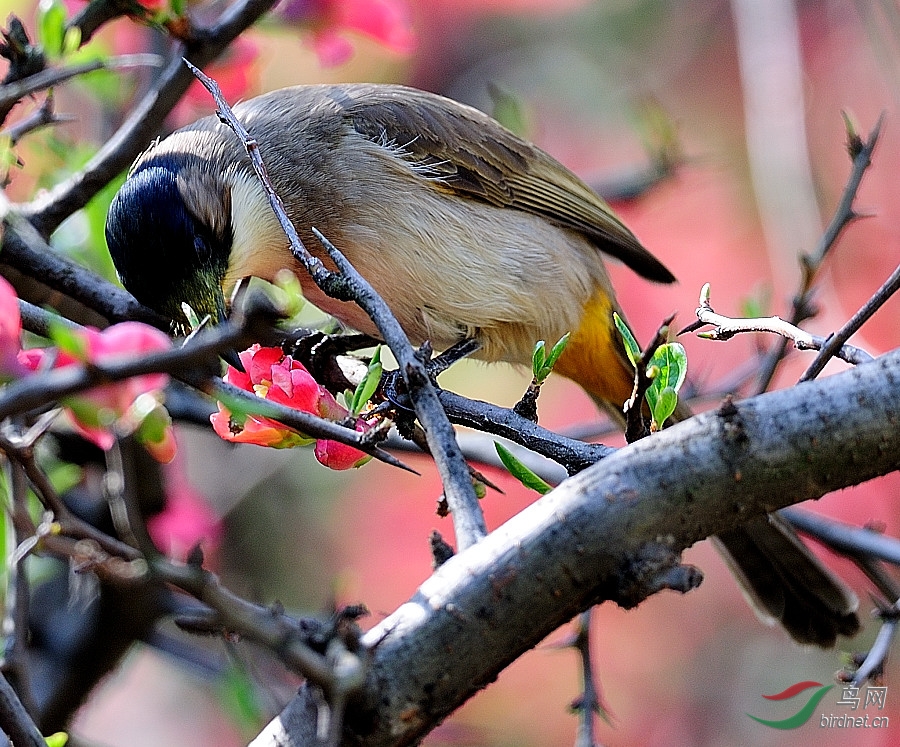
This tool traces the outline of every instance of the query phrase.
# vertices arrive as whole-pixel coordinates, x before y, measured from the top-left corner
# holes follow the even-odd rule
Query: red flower
[[[342,420],[349,414],[324,387],[320,386],[300,362],[285,354],[278,348],[263,348],[257,344],[240,354],[245,373],[229,367],[224,380],[246,391],[251,391],[261,398],[329,419]],[[288,448],[311,444],[314,440],[269,418],[250,414],[242,419],[235,417],[220,401],[217,412],[210,417],[214,430],[223,439],[238,443],[249,443],[276,448]],[[333,469],[346,469],[364,464],[370,457],[353,447],[326,440],[319,440],[316,445],[315,455],[319,462]],[[370,426],[360,418],[355,428],[362,433]]]

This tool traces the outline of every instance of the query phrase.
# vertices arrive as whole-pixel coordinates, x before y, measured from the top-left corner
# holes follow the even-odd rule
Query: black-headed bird
[[[649,280],[668,284],[675,278],[640,242],[593,190],[556,160],[476,109],[436,95],[403,86],[358,84],[289,87],[237,104],[233,111],[257,142],[274,187],[303,243],[321,257],[313,226],[334,243],[385,299],[414,345],[428,340],[439,351],[470,337],[480,342],[480,359],[530,365],[534,344],[572,334],[555,370],[580,384],[604,409],[620,413],[633,388],[633,374],[611,316],[619,307],[600,253],[607,253]],[[283,268],[295,269],[307,300],[352,328],[377,337],[377,329],[356,304],[326,297],[292,257],[288,243],[240,141],[228,127],[211,115],[156,142],[138,158],[110,208],[105,235],[122,284],[141,302],[184,325],[182,302],[218,321],[226,312],[225,299],[240,278],[255,276],[270,280]],[[776,517],[763,517],[717,538],[745,589],[763,613],[781,622],[797,641],[827,646],[858,628],[855,598]]]

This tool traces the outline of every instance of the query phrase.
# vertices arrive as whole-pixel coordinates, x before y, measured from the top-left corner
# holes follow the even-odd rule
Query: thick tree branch
[[[414,743],[509,664],[578,612],[607,599],[631,607],[660,587],[683,549],[700,540],[738,525],[743,520],[900,469],[900,441],[896,437],[900,405],[892,394],[900,382],[900,350],[822,381],[811,382],[737,403],[735,409],[705,413],[624,448],[568,480],[474,546],[446,561],[412,598],[365,636],[374,657],[364,702],[348,711],[344,744],[393,745]],[[309,705],[302,693],[253,745],[301,745],[282,726],[304,722]]]

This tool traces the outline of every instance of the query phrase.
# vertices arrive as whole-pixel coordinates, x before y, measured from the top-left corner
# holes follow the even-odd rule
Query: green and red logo
[[[767,720],[748,713],[751,718],[764,725],[772,728],[784,730],[796,729],[807,722],[826,693],[834,687],[834,685],[826,685],[813,681],[801,681],[774,695],[763,695],[767,700],[780,701],[789,700],[812,688],[819,688],[811,694],[805,704],[793,715],[787,718],[779,720]]]

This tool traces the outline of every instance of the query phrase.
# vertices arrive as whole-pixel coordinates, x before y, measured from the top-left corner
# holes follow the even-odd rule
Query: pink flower
[[[159,401],[144,400],[137,406],[142,395],[154,395],[164,388],[169,380],[167,374],[151,373],[130,378],[120,382],[100,386],[62,400],[72,418],[74,427],[86,438],[104,450],[111,448],[115,438],[111,429],[118,424],[123,430],[147,437],[143,442],[151,447],[151,453],[164,459],[174,455],[174,443],[167,420],[162,426],[151,429],[143,425],[144,418],[154,412]],[[82,349],[60,351],[53,367],[62,368],[79,363],[110,365],[171,348],[171,341],[166,334],[147,325],[135,322],[124,322],[100,331],[89,327],[72,335]],[[156,419],[167,417],[157,413]]]
[[[22,375],[26,370],[19,358],[19,354],[21,346],[21,319],[17,295],[11,284],[0,275],[0,378],[15,378]]]
[[[336,401],[329,391],[317,383],[301,363],[286,355],[278,348],[263,348],[257,344],[238,355],[246,372],[241,372],[229,366],[225,378],[227,382],[267,400],[333,420],[342,420],[348,416],[348,411]],[[214,431],[223,439],[237,443],[249,443],[276,448],[289,448],[310,444],[312,439],[269,418],[252,414],[236,418],[220,401],[217,412],[210,416]],[[370,457],[353,447],[321,439],[316,446],[315,454],[320,463],[333,469],[346,469],[364,464]],[[370,427],[360,418],[355,427],[362,433]]]
[[[104,365],[120,363],[150,353],[169,349],[172,343],[166,334],[143,323],[127,322],[114,325],[102,331],[91,328],[57,332],[57,341],[64,349],[39,349],[21,350],[21,320],[17,297],[13,288],[4,278],[0,277],[0,377],[9,379],[28,375],[44,367],[61,368],[81,363]],[[63,402],[77,430],[86,438],[104,450],[111,448],[114,442],[113,428],[118,425],[137,436],[159,461],[168,461],[174,456],[175,446],[168,414],[157,399],[158,394],[168,383],[168,375],[151,373],[99,387],[65,398]]]
[[[163,511],[147,520],[147,528],[153,541],[160,550],[170,557],[183,560],[194,547],[203,541],[205,550],[218,548],[223,532],[221,520],[202,495],[189,483],[182,466],[177,462],[166,467],[166,503]]]
[[[414,51],[417,41],[412,25],[408,5],[404,0],[293,0],[282,6],[279,12],[288,22],[303,24],[311,28],[313,48],[324,66],[335,66],[345,61],[352,55],[352,45],[344,36],[347,31],[356,32],[371,38],[397,54],[408,55]]]

